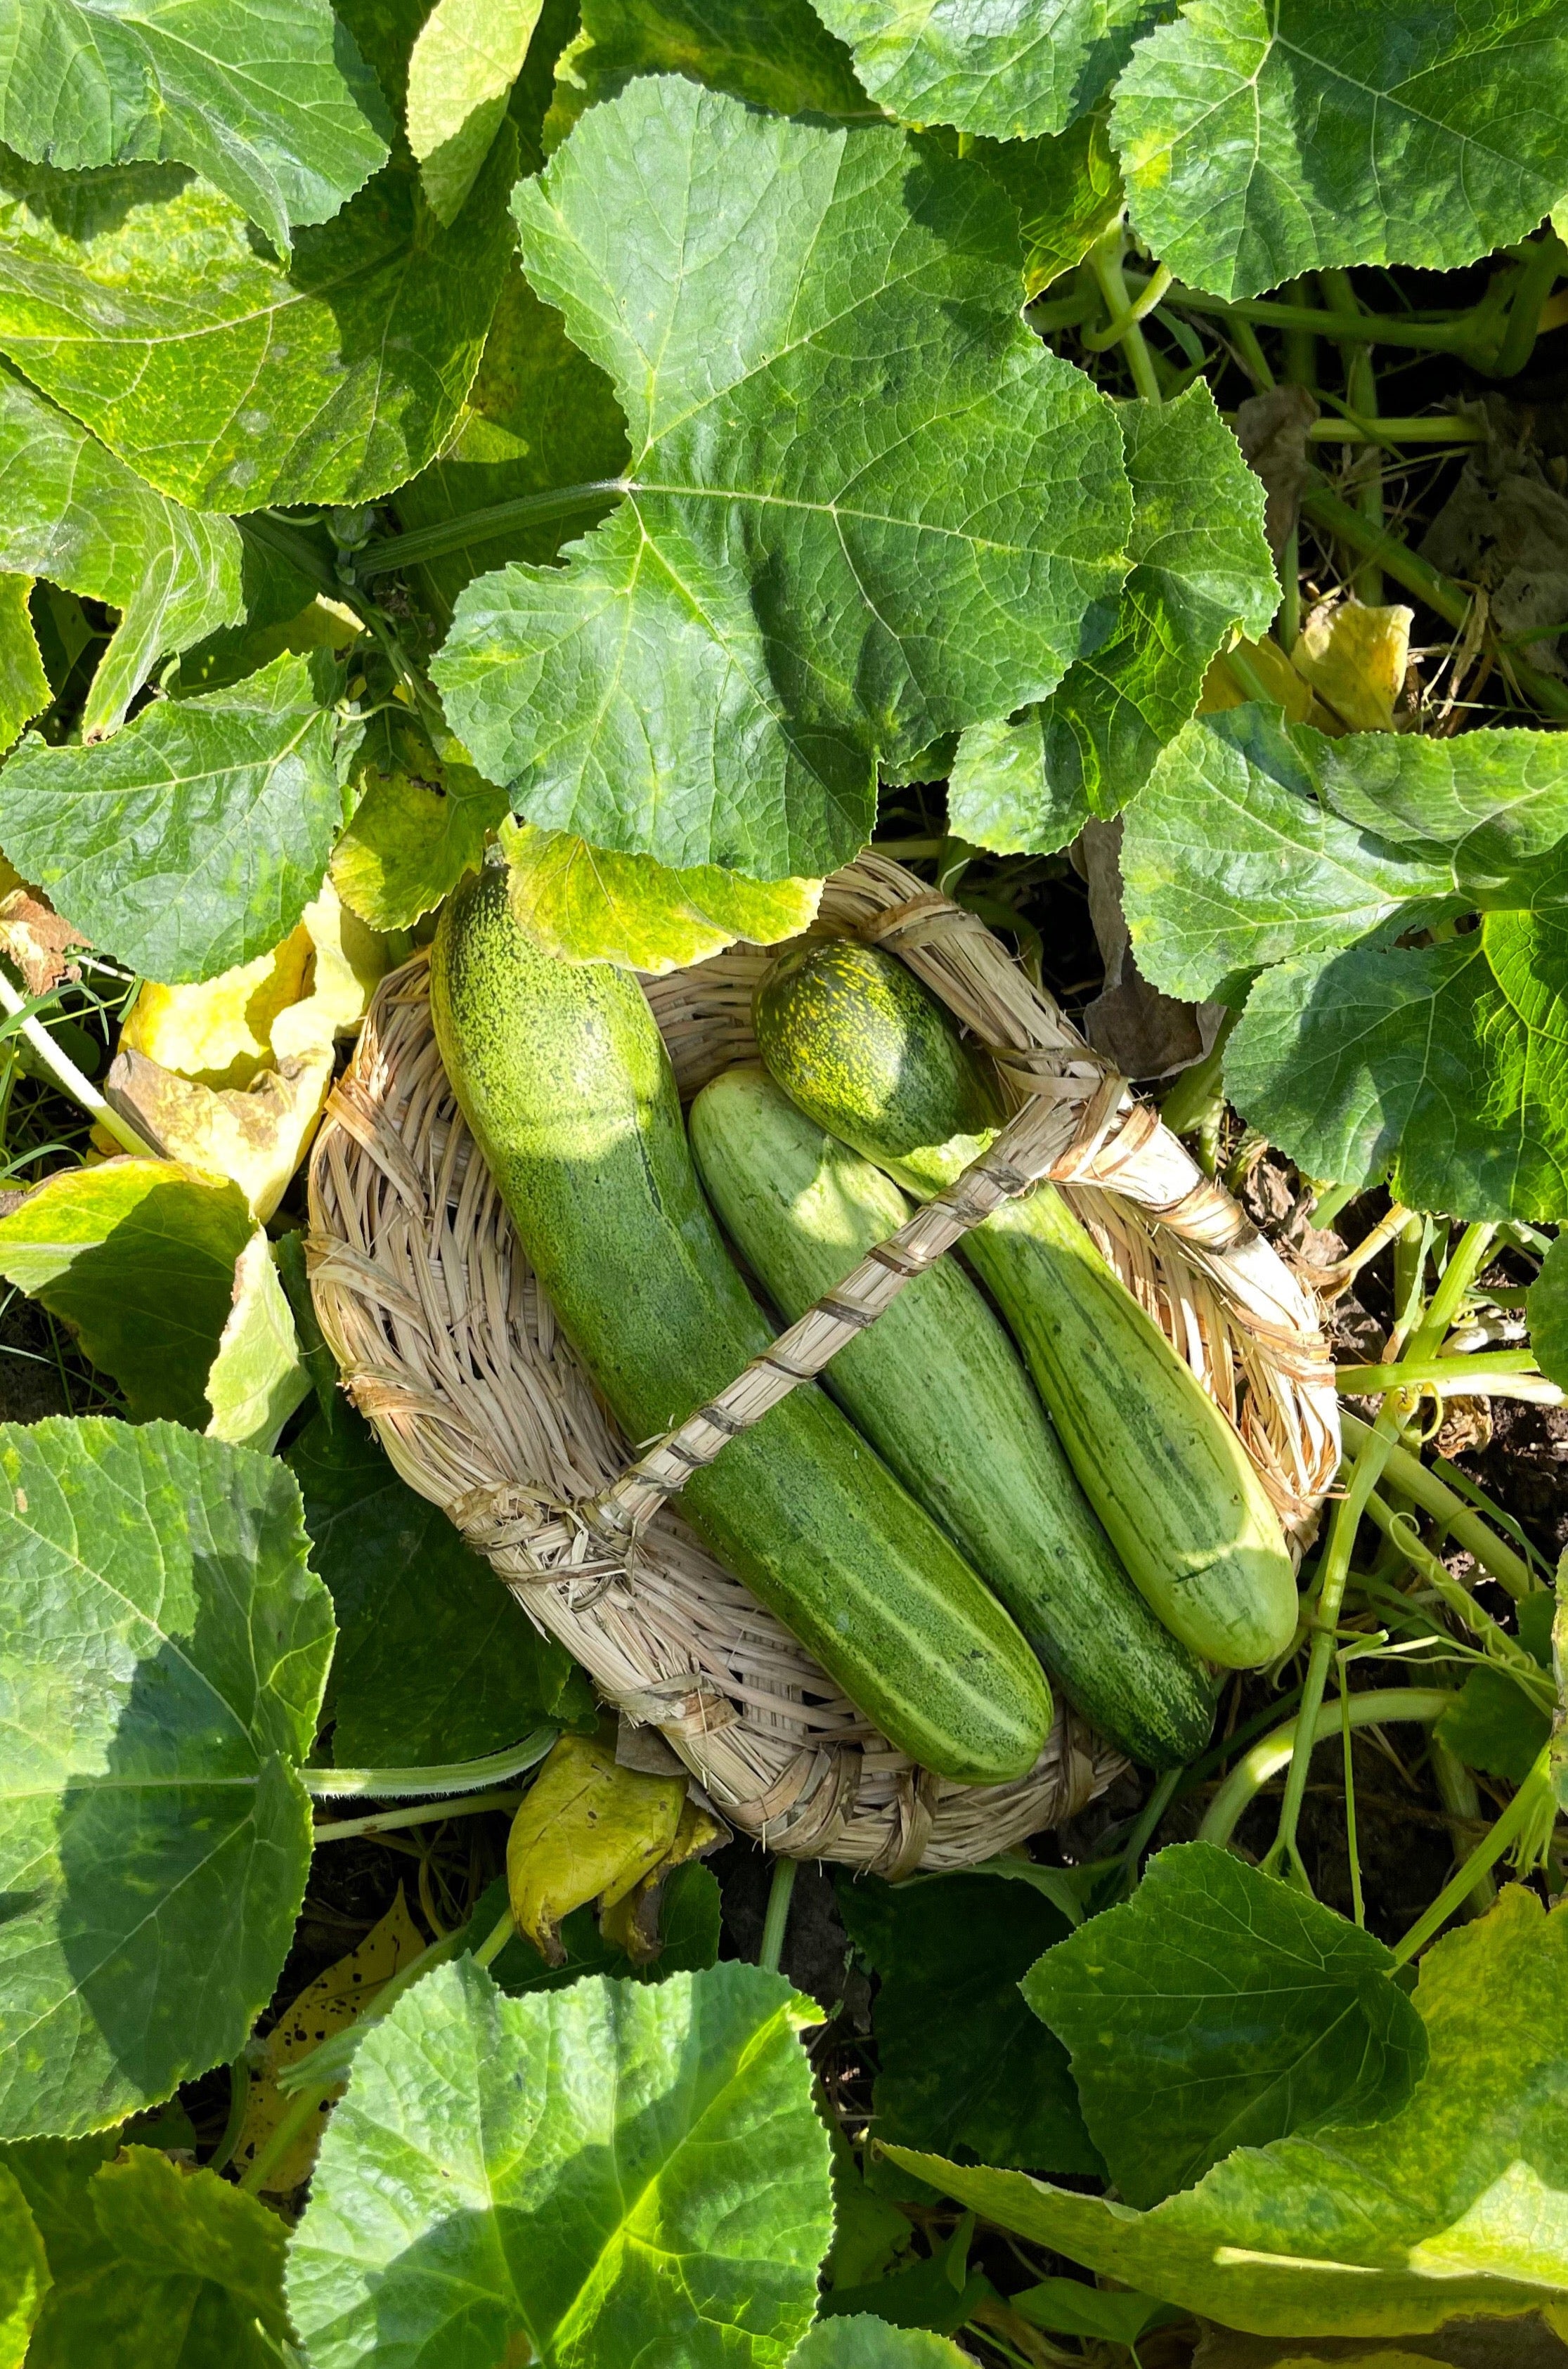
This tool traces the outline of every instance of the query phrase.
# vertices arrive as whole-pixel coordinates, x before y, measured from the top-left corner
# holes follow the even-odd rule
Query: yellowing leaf
[[[300,1358],[295,1324],[263,1230],[259,1226],[235,1263],[232,1310],[207,1379],[206,1394],[212,1412],[208,1436],[270,1453],[288,1417],[310,1391],[310,1379]]]
[[[603,1907],[600,1919],[601,1938],[637,1963],[651,1963],[660,1951],[658,1894],[665,1879],[681,1863],[703,1858],[730,1839],[730,1830],[709,1811],[687,1797],[681,1807],[676,1835],[665,1858],[617,1901]]]
[[[248,1087],[272,1059],[271,1026],[280,1013],[303,995],[313,953],[310,933],[302,922],[280,946],[205,983],[172,986],[144,980],[125,1016],[120,1031],[120,1049],[134,1051],[189,1080],[218,1091]]]
[[[1283,649],[1269,637],[1257,642],[1242,637],[1232,645],[1233,652],[1271,697],[1279,702],[1288,721],[1312,724],[1332,733],[1342,729],[1335,718],[1326,713],[1303,678],[1296,672]],[[1224,652],[1210,663],[1196,712],[1199,715],[1239,706],[1255,695],[1252,688],[1230,665]]]
[[[411,1918],[401,1885],[392,1907],[356,1950],[326,1970],[301,1992],[267,2037],[261,2069],[252,2079],[234,2161],[239,2170],[246,2169],[270,2138],[292,2101],[278,2089],[279,2071],[310,2054],[324,2040],[352,2023],[392,1977],[428,1945]],[[301,2135],[275,2164],[266,2181],[266,2192],[287,2195],[307,2176],[313,2167],[328,2106],[324,2105],[320,2123]]]
[[[249,1089],[217,1092],[185,1079],[132,1050],[119,1053],[107,1081],[115,1101],[162,1151],[210,1177],[229,1179],[243,1192],[253,1218],[262,1223],[273,1213],[307,1150],[330,1088],[334,1064],[329,1047],[278,1070],[267,1070]]]
[[[815,919],[823,884],[816,878],[789,878],[763,884],[715,865],[673,871],[647,857],[620,854],[591,846],[573,834],[504,824],[500,835],[509,863],[511,905],[519,922],[561,959],[605,961],[658,975],[703,959],[742,939],[767,945],[797,934]]]
[[[361,799],[332,855],[331,878],[343,901],[373,928],[406,929],[437,904],[467,871],[481,863],[486,838],[509,811],[509,795],[457,761],[441,765],[431,752],[427,759],[430,778],[397,764],[366,766]]]
[[[1394,730],[1394,703],[1404,686],[1413,612],[1406,605],[1369,606],[1347,599],[1340,602],[1322,601],[1309,613],[1290,657],[1291,665],[1351,730]]]
[[[272,1047],[282,1062],[330,1047],[338,1036],[353,1035],[363,1019],[372,991],[388,967],[388,953],[383,937],[343,906],[330,879],[326,879],[315,899],[304,908],[303,921],[315,954],[307,996],[275,1019],[272,1031]]]
[[[558,1928],[567,1914],[592,1900],[612,1908],[667,1858],[677,1837],[685,1798],[685,1778],[644,1775],[619,1766],[612,1751],[595,1740],[566,1734],[555,1744],[514,1819],[508,1845],[507,1866],[509,1900],[517,1926],[552,1965],[565,1963]]]
[[[467,197],[504,116],[510,89],[521,70],[541,10],[542,0],[437,0],[414,46],[408,69],[407,131],[429,205],[443,224],[452,223]]]

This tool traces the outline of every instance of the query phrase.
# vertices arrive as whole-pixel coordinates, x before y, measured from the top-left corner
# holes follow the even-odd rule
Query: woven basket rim
[[[572,1509],[624,1471],[629,1456],[555,1326],[457,1112],[429,1031],[424,953],[382,981],[349,1070],[334,1092],[312,1155],[310,1267],[318,1316],[349,1389],[409,1483],[449,1513],[546,1631],[563,1637],[629,1722],[654,1724],[726,1816],[778,1849],[891,1871],[973,1862],[1074,1813],[1126,1763],[1065,1705],[1037,1769],[1007,1788],[946,1786],[902,1759],[666,1508],[612,1568]],[[994,1055],[1013,1106],[1035,1109],[1070,1204],[1239,1430],[1296,1546],[1309,1535],[1339,1459],[1333,1373],[1309,1291],[980,922],[887,859],[868,853],[829,882],[815,933],[861,936],[900,956]],[[686,1096],[750,1052],[750,985],[780,949],[742,947],[644,984]],[[520,1448],[519,1421],[502,1408],[497,1385],[509,1375],[553,1440]]]

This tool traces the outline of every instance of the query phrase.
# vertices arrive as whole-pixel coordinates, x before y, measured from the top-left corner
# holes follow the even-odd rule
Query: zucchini
[[[1211,1731],[1215,1691],[1201,1663],[1164,1630],[1132,1585],[1082,1492],[1006,1332],[960,1265],[949,1257],[907,1285],[897,1299],[823,1370],[826,1389],[1006,1605],[1042,1659],[1097,1729],[1148,1767],[1180,1767],[1202,1751]],[[730,1069],[698,1094],[688,1123],[700,1178],[719,1219],[784,1319],[795,1322],[910,1216],[910,1202],[888,1177],[799,1112],[759,1067]]]
[[[727,1253],[696,1182],[667,1052],[635,978],[605,964],[570,965],[547,956],[513,920],[503,870],[493,868],[462,887],[444,908],[432,950],[431,1008],[438,1044],[456,1096],[558,1319],[629,1438],[660,1435],[727,1383],[773,1335]],[[963,1559],[818,1388],[803,1385],[688,1482],[680,1503],[700,1535],[811,1650],[853,1702],[900,1748],[940,1775],[972,1784],[1012,1780],[1032,1767],[1051,1723],[1049,1689],[1024,1637]]]
[[[967,1238],[963,1253],[1008,1320],[1077,1474],[1133,1581],[1166,1628],[1196,1654],[1227,1667],[1257,1667],[1285,1652],[1294,1633],[1299,1598],[1279,1522],[1238,1436],[1155,1324],[1129,1294],[1051,1186],[1005,1206]],[[810,1117],[880,1165],[909,1190],[928,1196],[953,1180],[997,1130],[1002,1116],[1000,1099],[944,1008],[896,957],[854,943],[834,942],[790,949],[771,966],[757,991],[753,1022],[764,1060],[775,1080]]]

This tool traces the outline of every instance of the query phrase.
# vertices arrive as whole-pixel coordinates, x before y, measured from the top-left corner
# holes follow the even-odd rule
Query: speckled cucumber
[[[1045,1185],[997,1213],[967,1239],[964,1253],[1010,1324],[1080,1480],[1131,1578],[1165,1627],[1196,1654],[1227,1667],[1258,1667],[1285,1651],[1294,1632],[1299,1598],[1278,1519],[1238,1436],[1159,1329],[1126,1289],[1058,1195]],[[990,1139],[1002,1114],[992,1086],[942,1006],[896,957],[855,944],[834,942],[789,950],[771,967],[757,992],[754,1018],[761,1050],[774,1079],[804,1112],[918,1195],[930,1196],[951,1181]]]
[[[1006,1605],[1050,1671],[1099,1731],[1148,1767],[1178,1767],[1201,1753],[1211,1731],[1215,1691],[1204,1665],[1163,1628],[1133,1586],[1082,1491],[1006,1332],[962,1267],[949,1257],[913,1282],[823,1373],[829,1391]],[[759,1066],[727,1070],[700,1093],[690,1113],[690,1136],[704,1189],[726,1230],[784,1320],[794,1322],[910,1215],[910,1204],[892,1180],[796,1109]]]
[[[697,1185],[668,1058],[642,990],[626,971],[554,960],[519,928],[509,907],[505,872],[492,868],[460,889],[444,909],[431,956],[431,1007],[438,1044],[458,1099],[561,1324],[630,1438],[659,1435],[730,1380],[769,1341],[770,1330],[733,1265]],[[899,1748],[939,1774],[968,1784],[1011,1780],[1033,1765],[1050,1725],[1050,1691],[1024,1639],[977,1575],[819,1389],[803,1385],[689,1482],[681,1507],[716,1552],[813,1652],[837,1683]]]

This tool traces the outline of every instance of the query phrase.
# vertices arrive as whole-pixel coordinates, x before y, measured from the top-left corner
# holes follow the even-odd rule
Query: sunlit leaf
[[[1544,1912],[1531,1893],[1510,1885],[1485,1917],[1440,1939],[1424,1957],[1414,2002],[1429,2031],[1430,2067],[1402,2112],[1379,2124],[1278,2139],[1261,2148],[1242,2147],[1191,2188],[1145,2214],[1104,2199],[1073,2194],[1015,2172],[967,2167],[897,2148],[896,2158],[953,2196],[1028,2238],[1115,2279],[1166,2296],[1231,2328],[1283,2336],[1420,2334],[1463,2315],[1513,2316],[1568,2304],[1568,1915]]]
[[[0,2132],[90,2132],[168,2096],[179,2079],[234,2055],[271,1993],[292,1934],[310,1860],[310,1803],[295,1770],[311,1747],[333,1638],[329,1597],[305,1564],[306,1542],[294,1481],[277,1462],[163,1423],[136,1427],[90,1418],[0,1427],[0,1567],[6,1574],[0,1627],[0,1684],[8,1710],[0,1732],[0,1881],[12,1912],[0,1929]]]
[[[541,0],[437,0],[412,51],[408,73],[407,125],[410,145],[420,165],[423,189],[433,212],[444,224],[452,223],[466,200],[507,111],[507,104],[541,13]]]
[[[87,738],[112,731],[162,656],[182,649],[245,615],[241,539],[227,520],[200,516],[156,493],[77,423],[6,370],[0,369],[0,566],[17,574],[40,577],[119,608],[121,615],[87,693],[82,727]],[[30,713],[47,704],[47,689]]]
[[[825,23],[852,48],[859,78],[881,105],[909,122],[954,124],[961,130],[1006,141],[1059,132],[1098,103],[1115,81],[1139,36],[1171,12],[1172,0],[994,0],[983,9],[961,0],[813,0]]]
[[[0,349],[159,491],[202,510],[253,510],[276,501],[360,501],[388,492],[421,468],[450,435],[475,370],[511,246],[505,198],[516,170],[515,143],[503,128],[457,223],[444,230],[425,209],[411,158],[386,167],[330,223],[300,233],[287,265],[272,258],[231,200],[177,166],[125,165],[80,182],[0,154]]]
[[[1177,17],[1141,42],[1118,82],[1112,120],[1135,228],[1179,278],[1228,297],[1247,297],[1313,268],[1369,263],[1457,267],[1534,229],[1568,181],[1568,123],[1540,98],[1568,73],[1568,27],[1555,0],[1491,0],[1483,11],[1461,6],[1364,8],[1357,0],[1189,0]]]
[[[361,2044],[349,2089],[324,2139],[310,2203],[291,2245],[287,2295],[314,2369],[397,2369],[464,2348],[475,2362],[543,2355],[582,2369],[625,2369],[657,2328],[661,2349],[692,2369],[781,2369],[814,2312],[817,2265],[831,2232],[827,2136],[812,2107],[810,2068],[795,2034],[819,2012],[776,1976],[739,1963],[646,1986],[589,1977],[565,1990],[508,1998],[466,1958],[420,1980]]]
[[[412,1765],[479,1756],[515,1742],[546,1721],[576,1725],[593,1717],[593,1696],[563,1647],[544,1637],[445,1516],[403,1482],[362,1420],[339,1400],[330,1423],[319,1416],[290,1445],[287,1459],[302,1488],[315,1565],[331,1592],[341,1635],[333,1672],[334,1754],[341,1766]]]
[[[282,10],[264,0],[0,0],[0,138],[23,155],[64,168],[104,166],[124,158],[160,158],[195,167],[214,183],[285,252],[293,224],[325,222],[385,161],[390,126],[378,86],[326,0],[293,0]]]
[[[6,2149],[5,2157],[31,2203],[54,2277],[28,2360],[29,2369],[75,2369],[97,2361],[125,2369],[275,2369],[288,2328],[282,2295],[284,2228],[273,2214],[210,2170],[185,2171],[149,2146],[132,2146],[116,2158],[117,2137],[96,2140],[36,2140]]]
[[[243,2175],[272,2136],[291,2102],[277,2082],[280,2069],[303,2062],[331,2035],[352,2025],[394,1974],[423,1952],[428,1943],[410,1916],[401,1883],[393,1905],[355,1949],[320,1974],[283,2009],[267,2035],[261,2064],[251,2075],[245,2114],[232,2160]],[[267,2193],[288,2197],[309,2174],[315,2162],[323,2123],[297,2134],[264,2180]]]
[[[555,97],[544,128],[546,151],[557,146],[587,107],[613,97],[635,75],[672,72],[774,112],[881,121],[884,112],[860,87],[847,49],[829,31],[807,0],[584,0],[579,36],[567,47],[558,63]]]
[[[786,2369],[965,2369],[971,2357],[944,2337],[924,2330],[893,2326],[879,2318],[864,2314],[826,2320],[812,2329],[790,2358]]]
[[[1018,208],[1025,255],[1024,280],[1027,296],[1036,297],[1078,264],[1122,210],[1123,191],[1119,167],[1109,142],[1105,109],[1082,116],[1065,132],[1024,142],[975,141],[969,154],[997,180]]]
[[[1321,603],[1309,613],[1291,652],[1291,663],[1353,731],[1394,730],[1394,704],[1404,688],[1413,611],[1403,604],[1368,606],[1354,600]]]
[[[10,748],[29,722],[48,704],[52,692],[41,658],[28,604],[34,582],[29,575],[0,574],[0,753]]]
[[[1046,1951],[1022,1984],[1028,2003],[1069,2049],[1085,2121],[1125,2201],[1149,2206],[1196,2180],[1232,2148],[1325,2126],[1381,2121],[1404,2104],[1427,2062],[1426,2031],[1408,1997],[1391,1982],[1394,1960],[1381,1942],[1315,1901],[1211,1845],[1198,1841],[1156,1853],[1131,1901],[1092,1918]]]
[[[1057,691],[1019,723],[981,723],[962,735],[950,784],[949,815],[954,832],[981,846],[1047,853],[1069,842],[1090,818],[1113,817],[1143,788],[1162,749],[1194,714],[1210,659],[1237,629],[1264,634],[1278,602],[1278,584],[1263,531],[1264,495],[1200,381],[1170,406],[1132,401],[1120,408],[1136,510],[1128,547],[1135,565],[1123,589],[1116,633],[1103,649],[1076,662]]]
[[[679,869],[716,863],[756,878],[821,876],[856,849],[872,824],[876,761],[920,750],[944,730],[1046,694],[1082,649],[1104,638],[1131,508],[1113,410],[1081,374],[1045,351],[1018,321],[1018,253],[1011,212],[995,186],[886,130],[841,131],[764,115],[681,80],[650,76],[588,112],[542,177],[515,196],[526,269],[586,351],[609,370],[632,425],[628,498],[557,569],[515,566],[468,587],[434,670],[464,743],[530,821]]]
[[[739,940],[768,945],[800,933],[814,921],[824,884],[812,878],[758,883],[715,866],[672,872],[646,856],[619,856],[570,835],[523,825],[504,832],[512,909],[520,922],[553,954],[568,960],[604,960],[658,975],[702,960]]]
[[[21,2369],[51,2282],[43,2244],[25,2193],[9,2168],[0,2159],[0,2369]]]
[[[11,756],[0,776],[0,843],[93,943],[157,979],[177,984],[211,978],[274,947],[292,931],[322,878],[343,813],[343,775],[357,734],[321,702],[330,692],[330,662],[287,655],[246,681],[210,695],[151,703],[110,740],[95,747],[49,746],[32,737]]]
[[[593,1901],[611,1908],[665,1860],[675,1841],[687,1791],[683,1776],[657,1777],[619,1766],[612,1753],[595,1738],[569,1735],[557,1741],[513,1819],[507,1851],[509,1895],[517,1928],[551,1964],[562,1963],[560,1924],[570,1912]]]
[[[290,1414],[310,1392],[311,1383],[300,1358],[293,1318],[280,1281],[266,1234],[258,1228],[239,1253],[234,1271],[231,1310],[207,1378],[204,1393],[212,1411],[207,1432],[212,1437],[269,1453]]]
[[[440,762],[419,735],[410,749],[372,732],[368,737],[356,774],[359,804],[333,852],[330,877],[344,903],[369,924],[383,931],[407,928],[436,906],[482,859],[486,840],[510,810],[507,795],[461,761]]]
[[[302,923],[277,946],[205,982],[172,987],[149,979],[143,982],[121,1020],[120,1049],[132,1050],[190,1081],[215,1090],[248,1087],[272,1061],[272,1021],[303,993],[313,952],[310,935]]]

